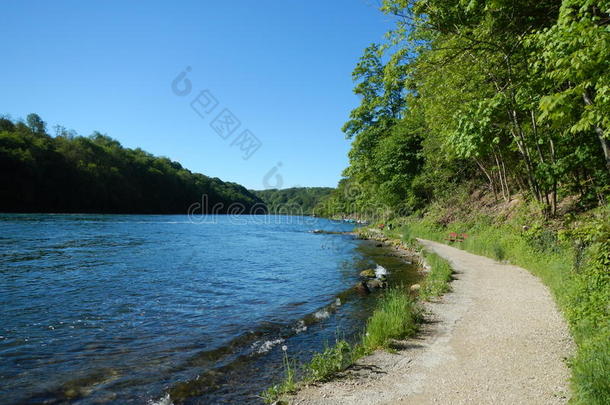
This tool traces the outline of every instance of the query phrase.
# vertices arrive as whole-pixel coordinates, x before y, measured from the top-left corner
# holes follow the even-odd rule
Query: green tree
[[[44,134],[46,131],[46,124],[41,118],[38,114],[32,113],[26,117],[26,121],[28,126],[34,133],[39,134]]]
[[[541,59],[533,64],[549,79],[551,86],[550,93],[540,99],[541,121],[549,121],[566,128],[571,133],[585,135],[592,132],[598,138],[607,169],[610,173],[610,144],[608,132],[610,127],[610,33],[608,29],[610,22],[610,1],[598,0],[577,1],[573,0],[564,0],[562,4],[558,20],[552,27],[542,30],[535,38],[541,52]]]

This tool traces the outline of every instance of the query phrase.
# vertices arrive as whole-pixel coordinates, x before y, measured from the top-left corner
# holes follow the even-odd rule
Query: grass
[[[288,393],[295,391],[296,387],[296,380],[295,376],[296,372],[296,364],[289,359],[287,352],[283,346],[283,364],[285,376],[281,383],[270,387],[262,393],[262,399],[267,403],[273,402],[278,398]]]
[[[403,287],[389,289],[380,297],[375,310],[369,319],[364,332],[359,342],[353,345],[344,340],[338,340],[334,346],[326,347],[323,352],[315,354],[310,362],[301,366],[301,384],[308,384],[328,380],[351,365],[360,358],[378,349],[390,349],[391,340],[405,338],[415,333],[420,317],[420,312],[415,301]],[[295,367],[285,356],[284,360],[285,376],[281,383],[272,386],[262,393],[262,397],[266,403],[271,403],[276,401],[284,395],[295,392],[299,385],[295,381]]]
[[[368,320],[361,344],[365,350],[365,353],[369,353],[377,349],[386,349],[390,347],[390,343],[392,339],[401,339],[412,335],[416,332],[419,321],[421,317],[419,309],[414,299],[410,297],[403,287],[389,289],[379,301],[376,309]]]
[[[553,224],[538,222],[522,216],[499,222],[495,218],[482,216],[473,221],[453,221],[443,227],[428,218],[407,220],[402,233],[409,238],[418,237],[444,242],[449,232],[468,233],[470,237],[456,246],[473,253],[512,263],[525,268],[541,279],[549,288],[568,322],[577,347],[577,354],[568,362],[572,372],[572,404],[603,405],[610,403],[610,209],[606,207],[587,217],[578,218],[571,226],[560,225],[563,229],[553,230]]]
[[[426,301],[450,291],[450,282],[452,278],[452,270],[448,261],[433,253],[425,252],[423,254],[427,263],[430,267],[430,271],[422,283],[420,291],[420,297]]]
[[[346,340],[338,340],[334,346],[330,347],[326,347],[324,351],[315,355],[312,359],[305,367],[305,376],[304,381],[309,383],[328,380],[327,379],[338,372],[343,371],[357,359],[362,356],[361,350],[355,345],[350,345]]]
[[[383,292],[377,303],[374,311],[368,321],[360,339],[355,345],[343,340],[338,340],[334,346],[326,347],[323,352],[315,354],[309,363],[302,365],[300,369],[302,377],[299,384],[295,382],[295,366],[285,356],[284,360],[285,376],[283,381],[269,388],[262,394],[262,398],[268,403],[275,402],[283,396],[296,391],[300,385],[313,383],[328,380],[347,368],[361,358],[379,349],[392,350],[392,340],[403,339],[415,334],[422,319],[422,312],[419,303],[412,297],[404,286],[390,288]],[[448,291],[451,272],[448,262],[436,255],[427,253],[426,258],[427,262],[431,267],[425,278],[420,294],[423,298],[429,299]],[[425,297],[421,294],[425,291]]]

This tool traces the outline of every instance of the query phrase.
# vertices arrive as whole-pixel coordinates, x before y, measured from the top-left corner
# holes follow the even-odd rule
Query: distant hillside
[[[313,213],[315,206],[322,200],[328,196],[335,189],[327,187],[294,187],[283,189],[274,189],[255,191],[252,192],[263,200],[267,206],[270,213],[305,215],[309,215]]]
[[[140,149],[123,148],[118,141],[97,132],[88,137],[77,136],[61,128],[57,128],[57,136],[51,137],[46,131],[46,125],[37,114],[29,114],[26,123],[0,118],[0,212],[147,213],[168,213],[185,214],[194,203],[201,203],[203,194],[207,196],[207,211],[215,206],[214,213],[225,213],[230,204],[237,203],[248,212],[256,204],[258,213],[266,212],[261,199],[240,185],[189,171],[176,162],[164,157],[157,157]],[[202,213],[200,205],[195,212]]]

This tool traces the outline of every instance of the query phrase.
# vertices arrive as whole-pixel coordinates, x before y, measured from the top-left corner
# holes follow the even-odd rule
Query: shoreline
[[[286,378],[281,384],[270,387],[263,394],[263,399],[268,403],[281,404],[299,397],[311,387],[315,387],[341,380],[350,375],[369,374],[371,363],[373,368],[379,368],[385,366],[385,359],[376,365],[378,354],[404,349],[413,335],[419,336],[422,325],[421,315],[423,306],[419,295],[423,295],[419,284],[393,286],[387,289],[387,293],[378,297],[377,308],[369,317],[362,333],[362,342],[350,346],[346,341],[337,341],[336,345],[314,356],[312,363],[322,363],[335,360],[338,353],[341,360],[323,375],[311,378],[304,373],[299,381],[294,381],[294,369],[290,369],[288,357],[285,358]],[[351,235],[358,239],[375,243],[376,248],[390,249],[391,254],[407,264],[416,266],[418,272],[422,278],[419,283],[425,283],[432,271],[423,253],[398,238],[387,235],[377,229],[359,228],[354,231],[341,233]],[[388,301],[392,301],[390,308],[398,304],[401,309],[398,313],[388,313]],[[384,319],[393,315],[394,324],[385,320],[381,321],[381,331],[376,326],[378,318]],[[394,326],[397,322],[403,324],[397,333],[394,327],[394,332],[385,330]],[[303,370],[311,369],[311,363],[302,365]],[[318,233],[327,233],[320,230]]]
[[[306,405],[395,403],[401,404],[454,403],[542,403],[564,404],[570,399],[569,371],[563,359],[571,355],[575,349],[566,322],[558,311],[547,288],[525,269],[496,262],[490,259],[468,253],[447,245],[424,240],[418,240],[426,250],[450,260],[456,272],[451,291],[438,299],[422,303],[425,310],[425,318],[417,335],[395,342],[394,352],[379,350],[359,360],[329,381],[319,384],[311,384],[283,399],[292,404]],[[536,300],[536,308],[527,304],[532,298]],[[528,319],[522,318],[523,310],[527,310]],[[539,329],[542,321],[545,329]]]

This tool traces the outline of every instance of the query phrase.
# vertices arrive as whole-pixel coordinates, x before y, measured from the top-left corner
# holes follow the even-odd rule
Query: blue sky
[[[275,186],[281,177],[281,187],[302,186],[335,186],[347,162],[348,143],[340,129],[359,100],[352,92],[351,72],[365,46],[383,40],[383,35],[392,25],[392,19],[378,12],[378,0],[258,1],[230,1],[136,2],[114,1],[16,1],[3,3],[0,32],[3,60],[0,64],[0,112],[18,120],[35,111],[47,122],[49,129],[58,123],[85,136],[97,130],[119,140],[124,146],[135,147],[179,161],[188,169],[257,189]],[[227,139],[221,138],[209,125],[225,107],[242,123]],[[189,104],[204,90],[208,90],[219,103],[210,114],[197,115]],[[237,142],[231,145],[247,128],[262,144],[247,161]],[[188,66],[192,69],[187,76],[192,89],[188,95],[178,96],[172,92],[171,82]]]

